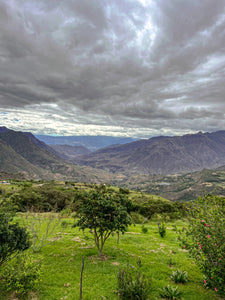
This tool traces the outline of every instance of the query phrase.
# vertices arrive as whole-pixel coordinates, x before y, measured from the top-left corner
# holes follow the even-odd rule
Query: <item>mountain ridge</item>
[[[83,146],[91,151],[95,151],[101,148],[109,146],[113,144],[123,144],[127,143],[132,142],[139,139],[134,138],[124,137],[102,136],[53,136],[39,135],[35,135],[38,139],[44,142],[48,145],[62,145],[64,144],[72,146]]]
[[[54,153],[52,153],[53,149],[46,145],[42,142],[37,140],[31,133],[26,133],[19,131],[15,131],[3,128],[5,130],[0,130],[0,139],[1,143],[0,154],[0,172],[26,172],[26,174],[32,178],[64,180],[71,180],[83,182],[92,182],[99,183],[111,178],[111,174],[88,167],[79,166],[64,160]]]
[[[213,133],[204,133],[200,132],[196,134],[189,134],[181,136],[151,138],[148,140],[142,140],[123,145],[105,148],[84,156],[77,158],[75,161],[82,165],[87,165],[96,168],[98,168],[112,172],[120,172],[128,174],[166,174],[185,173],[197,171],[206,168],[213,169],[225,164],[225,131],[220,131]]]

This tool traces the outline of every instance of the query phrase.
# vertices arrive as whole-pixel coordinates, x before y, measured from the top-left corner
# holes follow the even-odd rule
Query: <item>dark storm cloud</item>
[[[27,112],[34,107],[47,116],[54,115],[51,120],[73,123],[104,125],[145,128],[160,132],[164,129],[177,133],[177,128],[185,130],[211,130],[224,128],[225,62],[225,0],[205,0],[167,1],[163,0],[145,1],[145,5],[139,0],[108,1],[92,0],[57,0],[51,1],[39,0],[0,0],[0,109],[21,109]]]

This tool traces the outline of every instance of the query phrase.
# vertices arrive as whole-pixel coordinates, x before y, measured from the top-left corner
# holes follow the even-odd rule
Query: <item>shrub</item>
[[[118,290],[117,292],[120,299],[127,300],[138,299],[143,300],[148,299],[149,292],[150,290],[150,284],[151,286],[150,280],[145,277],[146,276],[141,273],[141,262],[140,259],[137,263],[137,268],[132,267],[134,266],[129,265],[119,270],[117,278],[118,280]]]
[[[72,212],[70,208],[66,208],[64,209],[60,212],[60,215],[63,217],[69,217],[70,216]]]
[[[130,193],[129,189],[124,188],[120,187],[119,190],[120,193],[123,194],[129,194]]]
[[[188,276],[186,271],[184,271],[177,269],[179,270],[174,271],[171,276],[171,279],[176,283],[186,283],[188,280]]]
[[[143,225],[142,226],[142,231],[144,234],[148,232],[148,228]]]
[[[43,247],[49,244],[54,241],[53,237],[55,233],[56,228],[60,225],[60,217],[55,213],[50,213],[46,214],[42,213],[33,213],[27,212],[26,214],[26,218],[23,219],[25,225],[28,229],[29,230],[32,241],[32,246],[33,252],[40,252]]]
[[[158,227],[159,233],[162,238],[165,237],[166,233],[166,228],[165,223],[164,223],[159,224],[158,222]]]
[[[161,289],[160,290],[160,296],[164,298],[173,300],[180,299],[182,295],[182,293],[177,286],[175,287],[169,286],[171,285],[167,285],[167,286]]]
[[[13,214],[9,212],[9,213],[5,212],[4,210],[0,211],[0,266],[4,263],[10,258],[14,255],[18,254],[20,251],[24,251],[30,247],[29,237],[26,228],[20,227],[17,223],[13,224],[12,223],[13,218]]]
[[[23,253],[18,255],[13,259],[10,262],[3,270],[1,275],[3,280],[5,284],[5,288],[9,291],[13,291],[22,295],[26,294],[30,291],[34,291],[38,288],[38,284],[40,280],[41,268],[41,261],[33,260],[35,259],[31,256]]]
[[[150,199],[146,197],[144,195],[140,198],[136,197],[133,201],[134,207],[134,211],[136,211],[142,215],[150,220],[155,214],[169,214],[173,212],[177,212],[179,211],[178,207],[174,203],[167,201],[164,200],[160,198],[155,199],[155,198]]]
[[[143,224],[146,220],[147,222],[147,218],[143,217],[142,215],[137,212],[131,212],[130,214],[134,223],[137,224]]]
[[[225,295],[225,230],[224,232],[225,224],[225,198],[211,195],[208,195],[196,200],[188,210],[188,227],[180,231],[180,238],[187,249],[190,249],[190,253],[196,258],[198,264],[205,275],[204,284],[221,294]]]
[[[61,223],[61,227],[64,228],[66,228],[71,224],[65,220],[64,219]]]

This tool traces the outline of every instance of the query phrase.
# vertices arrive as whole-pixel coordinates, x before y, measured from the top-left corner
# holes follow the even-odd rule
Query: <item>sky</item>
[[[188,133],[225,130],[225,0],[18,0],[0,0],[0,125],[14,130],[29,131],[35,134],[60,135],[101,135],[124,136],[143,138],[160,135],[182,135]]]

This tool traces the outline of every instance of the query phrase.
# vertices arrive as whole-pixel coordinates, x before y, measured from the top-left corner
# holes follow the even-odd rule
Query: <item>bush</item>
[[[130,193],[129,189],[124,188],[120,187],[119,190],[120,193],[123,194],[129,194]]]
[[[56,213],[47,213],[49,214],[41,213],[33,213],[27,212],[26,214],[26,218],[23,219],[25,225],[28,229],[29,230],[32,242],[32,246],[33,252],[40,252],[43,247],[49,244],[54,241],[56,240],[52,238],[54,237],[56,228],[58,228],[60,224],[61,219],[60,218]]]
[[[173,287],[169,285],[167,285],[167,286],[161,289],[160,292],[160,296],[166,299],[170,299],[173,300],[180,299],[182,294],[182,293],[177,286],[175,287]]]
[[[148,219],[142,216],[142,215],[137,212],[131,212],[130,214],[133,222],[136,224],[142,224]]]
[[[142,226],[142,231],[144,234],[148,232],[148,228],[143,225]]]
[[[140,259],[137,263],[137,269],[130,265],[127,265],[126,267],[119,270],[117,278],[118,280],[118,290],[117,292],[120,299],[127,300],[138,299],[143,300],[148,299],[148,297],[150,289],[150,280],[147,279],[141,272],[141,262]]]
[[[158,222],[158,227],[159,233],[162,238],[165,237],[166,233],[166,228],[165,223],[164,223],[159,224]]]
[[[186,283],[188,280],[188,276],[186,271],[182,271],[178,269],[179,270],[174,271],[171,276],[171,279],[176,283]]]
[[[196,258],[197,262],[205,275],[204,285],[211,288],[223,295],[225,294],[225,230],[224,232],[225,224],[225,198],[211,195],[208,195],[196,200],[188,210],[188,219],[189,225],[180,232],[180,238],[185,246],[183,247],[190,249],[190,253]]]
[[[13,259],[10,262],[3,270],[1,276],[5,283],[5,288],[9,291],[13,291],[19,294],[24,295],[30,291],[34,291],[38,289],[38,284],[40,280],[41,268],[41,261],[33,260],[35,259],[31,256],[23,253],[18,255]]]
[[[29,237],[26,228],[20,227],[17,223],[13,224],[12,225],[13,216],[11,213],[7,213],[3,211],[1,212],[0,210],[0,266],[8,260],[13,255],[17,255],[20,251],[24,251],[30,247]]]
[[[150,199],[146,197],[144,195],[140,198],[136,197],[133,201],[134,206],[134,210],[150,220],[155,214],[164,214],[166,215],[175,212],[179,212],[179,209],[177,205],[172,202],[166,201],[160,198],[155,199],[155,198]]]

